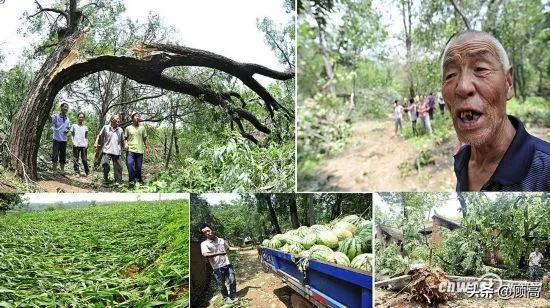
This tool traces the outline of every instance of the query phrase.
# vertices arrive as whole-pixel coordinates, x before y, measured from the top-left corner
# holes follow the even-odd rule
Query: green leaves
[[[188,241],[187,236],[188,206],[183,200],[162,202],[113,204],[75,209],[60,209],[48,211],[7,214],[0,222],[0,244],[2,254],[0,260],[0,297],[8,303],[17,306],[21,304],[49,306],[59,305],[64,306],[150,306],[156,303],[186,299],[188,295],[176,293],[187,283],[188,266],[187,253]]]

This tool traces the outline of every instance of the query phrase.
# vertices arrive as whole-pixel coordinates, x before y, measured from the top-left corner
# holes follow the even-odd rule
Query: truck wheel
[[[297,293],[293,292],[290,297],[290,300],[292,308],[314,308],[314,305],[298,294]]]

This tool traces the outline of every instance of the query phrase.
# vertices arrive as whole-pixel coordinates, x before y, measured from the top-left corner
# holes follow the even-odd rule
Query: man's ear
[[[511,65],[505,72],[506,84],[507,89],[507,93],[506,97],[508,101],[509,100],[513,97],[514,93],[513,84],[513,68]]]

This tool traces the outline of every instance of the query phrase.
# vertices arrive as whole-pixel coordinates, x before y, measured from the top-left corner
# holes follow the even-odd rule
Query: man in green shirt
[[[129,183],[130,187],[133,187],[136,181],[143,183],[142,174],[142,166],[144,151],[148,156],[150,152],[150,145],[148,141],[147,134],[145,127],[140,124],[140,115],[136,112],[131,113],[132,124],[125,129],[124,134],[124,146],[127,151],[126,158],[126,163],[129,175]]]

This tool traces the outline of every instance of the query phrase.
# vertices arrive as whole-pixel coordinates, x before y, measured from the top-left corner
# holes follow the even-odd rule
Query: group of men
[[[150,154],[150,145],[148,140],[146,128],[140,124],[140,115],[137,111],[130,114],[132,123],[124,131],[120,124],[120,115],[112,115],[109,124],[103,126],[96,137],[94,144],[96,151],[101,148],[101,163],[105,182],[109,182],[110,164],[113,164],[115,182],[122,182],[122,169],[120,161],[124,148],[126,152],[126,164],[128,171],[130,187],[134,186],[136,182],[143,183],[142,166],[144,154]],[[52,167],[54,172],[65,172],[67,142],[69,135],[73,148],[73,165],[76,178],[77,177],[90,175],[90,170],[87,159],[88,137],[88,129],[85,123],[85,114],[81,111],[77,117],[77,123],[71,125],[68,115],[69,105],[61,102],[59,113],[51,116],[53,134],[52,157]],[[84,175],[80,171],[80,160],[84,169]]]
[[[403,124],[403,117],[404,113],[408,115],[408,118],[411,122],[412,126],[413,136],[417,136],[418,132],[416,126],[417,120],[420,119],[427,133],[431,135],[432,133],[431,121],[430,120],[434,118],[434,112],[436,97],[433,96],[433,92],[426,96],[421,95],[420,97],[405,99],[403,105],[399,104],[398,100],[394,101],[393,117],[395,125],[395,134],[402,136]],[[441,114],[444,115],[445,104],[440,91],[437,97]]]

